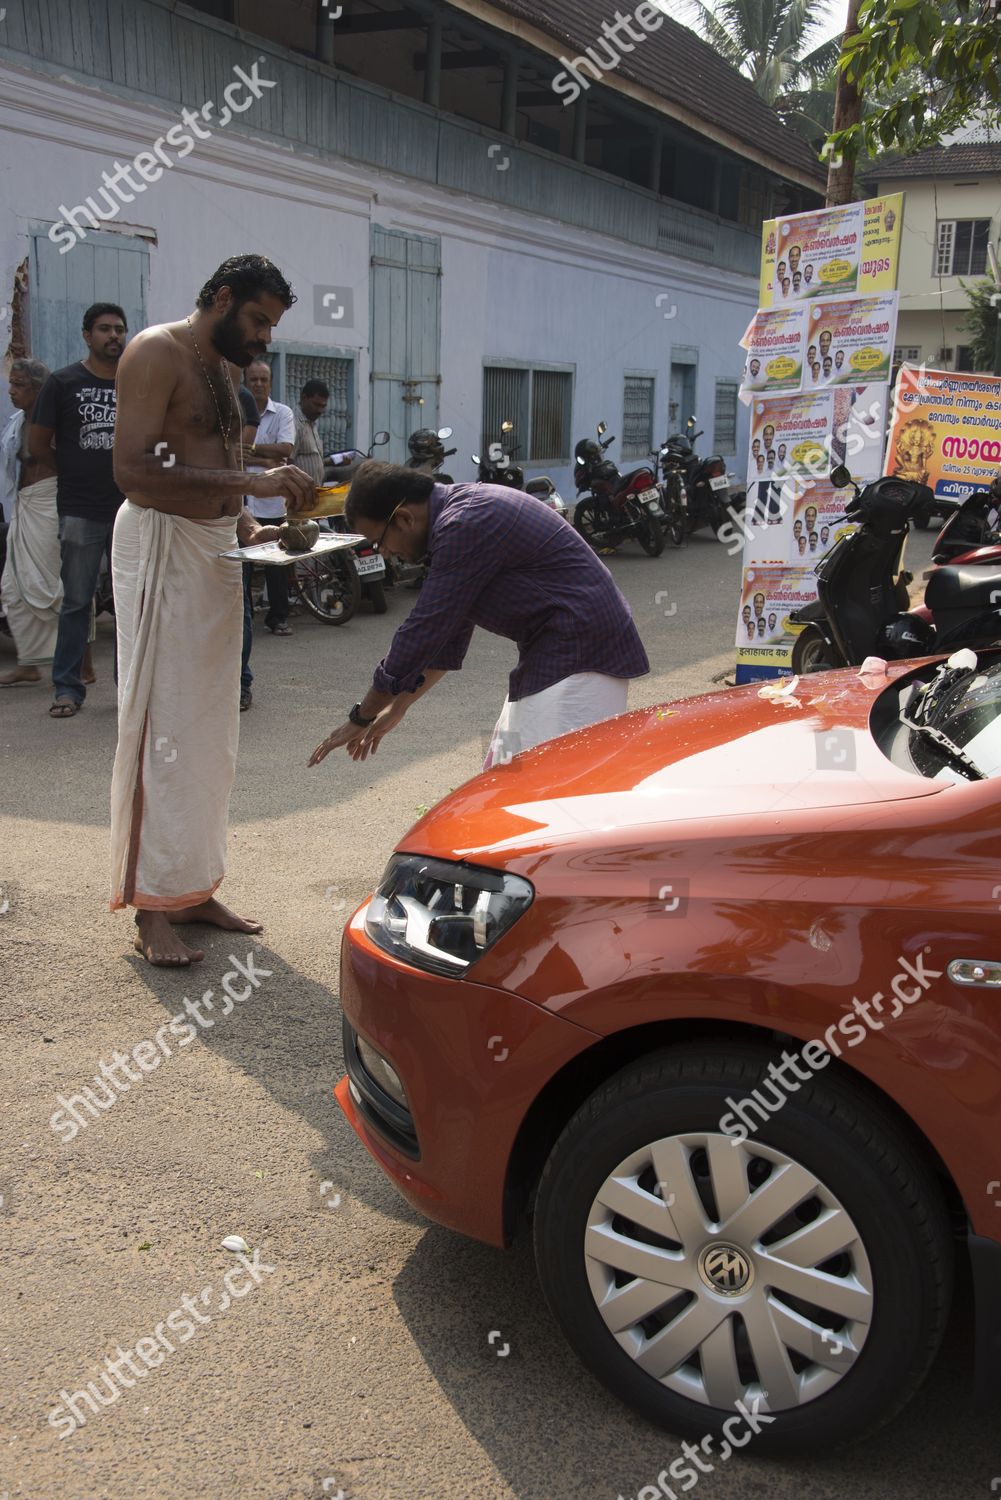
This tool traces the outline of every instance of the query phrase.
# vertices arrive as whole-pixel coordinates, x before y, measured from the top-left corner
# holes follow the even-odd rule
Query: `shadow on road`
[[[658,1473],[682,1455],[680,1440],[633,1415],[595,1380],[566,1345],[540,1291],[527,1231],[507,1256],[434,1227],[422,1239],[393,1286],[397,1306],[428,1367],[461,1421],[520,1500],[632,1499],[649,1484],[656,1490]],[[834,1456],[819,1452],[816,1459],[755,1460],[754,1446],[702,1478],[698,1493],[714,1497],[774,1496],[778,1500],[844,1500],[845,1495],[877,1495],[886,1500],[936,1492],[953,1497],[990,1494],[990,1475],[1001,1472],[995,1414],[975,1416],[970,1411],[972,1316],[966,1290],[959,1293],[943,1351],[926,1384],[903,1416],[865,1443]]]

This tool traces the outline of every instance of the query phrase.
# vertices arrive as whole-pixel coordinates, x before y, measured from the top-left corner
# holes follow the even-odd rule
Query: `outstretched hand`
[[[313,767],[321,763],[331,751],[347,745],[350,753],[352,741],[360,741],[368,731],[348,721],[339,728],[331,733],[321,744],[316,747],[308,761],[308,766]]]
[[[348,745],[348,752],[354,760],[364,761],[370,753],[375,754],[383,737],[400,723],[405,714],[409,704],[401,700],[382,711],[373,724],[364,730],[360,741]]]
[[[353,760],[364,761],[370,753],[376,752],[383,737],[400,723],[410,704],[399,700],[381,712],[373,723],[366,727],[359,727],[349,721],[331,734],[313,752],[307,764],[311,767],[317,765],[333,750],[345,747]]]

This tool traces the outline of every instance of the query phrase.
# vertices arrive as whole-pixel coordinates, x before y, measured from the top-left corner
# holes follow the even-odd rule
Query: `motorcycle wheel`
[[[596,540],[596,533],[600,525],[598,510],[593,499],[588,498],[578,502],[574,508],[573,526],[589,545],[597,552],[603,544]]]
[[[374,614],[384,614],[388,608],[384,584],[381,580],[367,584],[368,595]]]
[[[342,625],[353,617],[361,598],[361,580],[355,568],[344,555],[335,553],[322,557],[304,559],[295,565],[295,580],[302,603],[318,619],[332,625]]]
[[[823,635],[817,626],[807,626],[798,636],[793,646],[791,662],[793,673],[797,675],[806,675],[820,666],[830,665],[826,658],[827,645]]]
[[[665,535],[659,519],[651,515],[644,513],[641,518],[637,538],[644,550],[649,556],[657,557],[663,552],[665,545]]]
[[[669,518],[668,535],[673,546],[677,548],[682,546],[687,535],[685,518],[683,514],[679,515],[675,513]]]

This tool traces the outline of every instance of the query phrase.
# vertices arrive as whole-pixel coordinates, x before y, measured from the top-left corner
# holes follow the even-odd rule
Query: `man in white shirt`
[[[246,368],[245,381],[255,400],[260,418],[256,439],[245,462],[248,471],[261,471],[273,468],[291,458],[296,439],[296,428],[292,408],[270,399],[271,373],[269,365],[263,360],[254,362]],[[287,569],[281,565],[265,568],[268,598],[268,613],[265,619],[266,626],[274,635],[289,636],[293,633],[288,621],[289,606]],[[280,524],[285,518],[285,502],[281,495],[269,498],[247,497],[246,505],[257,521],[269,526]]]

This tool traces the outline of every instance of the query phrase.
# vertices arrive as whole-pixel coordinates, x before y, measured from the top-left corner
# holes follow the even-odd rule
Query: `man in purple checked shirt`
[[[536,498],[506,487],[476,483],[440,485],[431,476],[410,468],[370,461],[361,466],[350,489],[345,513],[348,529],[365,535],[382,552],[411,563],[426,559],[429,568],[416,606],[397,631],[365,697],[351,709],[348,720],[317,747],[308,761],[312,767],[343,745],[354,760],[364,760],[413,705],[448,672],[460,669],[476,625],[515,641],[520,653],[485,764],[625,711],[629,679],[645,674],[650,667],[627,603],[606,568],[572,526]]]

